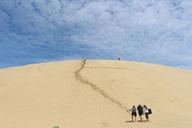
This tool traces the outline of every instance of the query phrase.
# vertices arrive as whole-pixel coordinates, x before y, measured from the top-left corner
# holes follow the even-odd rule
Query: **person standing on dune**
[[[137,110],[140,117],[140,121],[144,121],[142,119],[143,112],[143,108],[140,104],[137,106]]]
[[[149,115],[148,117],[149,112],[147,106],[145,104],[143,107],[143,112],[145,115],[146,121],[149,121]]]
[[[133,107],[127,111],[131,111],[132,121],[132,122],[136,121],[137,114],[137,110],[134,104]]]
[[[145,115],[146,121],[149,121],[149,115],[152,114],[152,109],[147,107],[145,104],[143,107],[143,111]]]

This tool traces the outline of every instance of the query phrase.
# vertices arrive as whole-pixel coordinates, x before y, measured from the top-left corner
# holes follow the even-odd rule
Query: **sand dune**
[[[116,61],[71,61],[57,62],[38,64],[12,68],[0,69],[0,128],[52,128],[58,126],[61,128],[142,128],[192,128],[192,117],[191,113],[192,103],[191,99],[192,81],[192,72],[185,71],[173,68],[151,64],[138,63],[134,62]],[[128,123],[131,119],[130,113],[125,111],[134,105],[145,104],[152,108],[153,113],[150,117],[151,122],[142,122]]]

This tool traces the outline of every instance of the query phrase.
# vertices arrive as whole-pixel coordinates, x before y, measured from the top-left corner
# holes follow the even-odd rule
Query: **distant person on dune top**
[[[140,105],[138,105],[137,108],[138,113],[140,117],[140,121],[144,121],[142,119],[143,111],[143,107]]]

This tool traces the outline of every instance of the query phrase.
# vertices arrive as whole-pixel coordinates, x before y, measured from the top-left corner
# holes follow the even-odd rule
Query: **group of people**
[[[137,121],[136,116],[137,118],[137,112],[140,118],[140,121],[143,121],[142,116],[143,115],[145,115],[146,121],[149,121],[149,114],[152,114],[152,110],[145,105],[141,106],[142,105],[138,105],[136,109],[136,107],[134,104],[133,107],[129,110],[127,111],[131,111],[132,121]]]

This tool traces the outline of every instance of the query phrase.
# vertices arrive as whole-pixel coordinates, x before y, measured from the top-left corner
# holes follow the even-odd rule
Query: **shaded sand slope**
[[[66,61],[64,62],[59,62],[39,64],[13,68],[1,69],[0,72],[0,128],[52,128],[55,126],[60,126],[60,128],[144,128],[192,128],[192,117],[191,113],[192,103],[191,99],[192,81],[192,73],[168,67],[156,65],[131,62],[115,61]],[[151,115],[151,122],[145,123],[138,122],[134,123],[126,123],[131,120],[130,113],[126,112],[126,109],[130,108],[133,104],[137,105],[140,104],[146,104],[153,109],[153,115]]]

